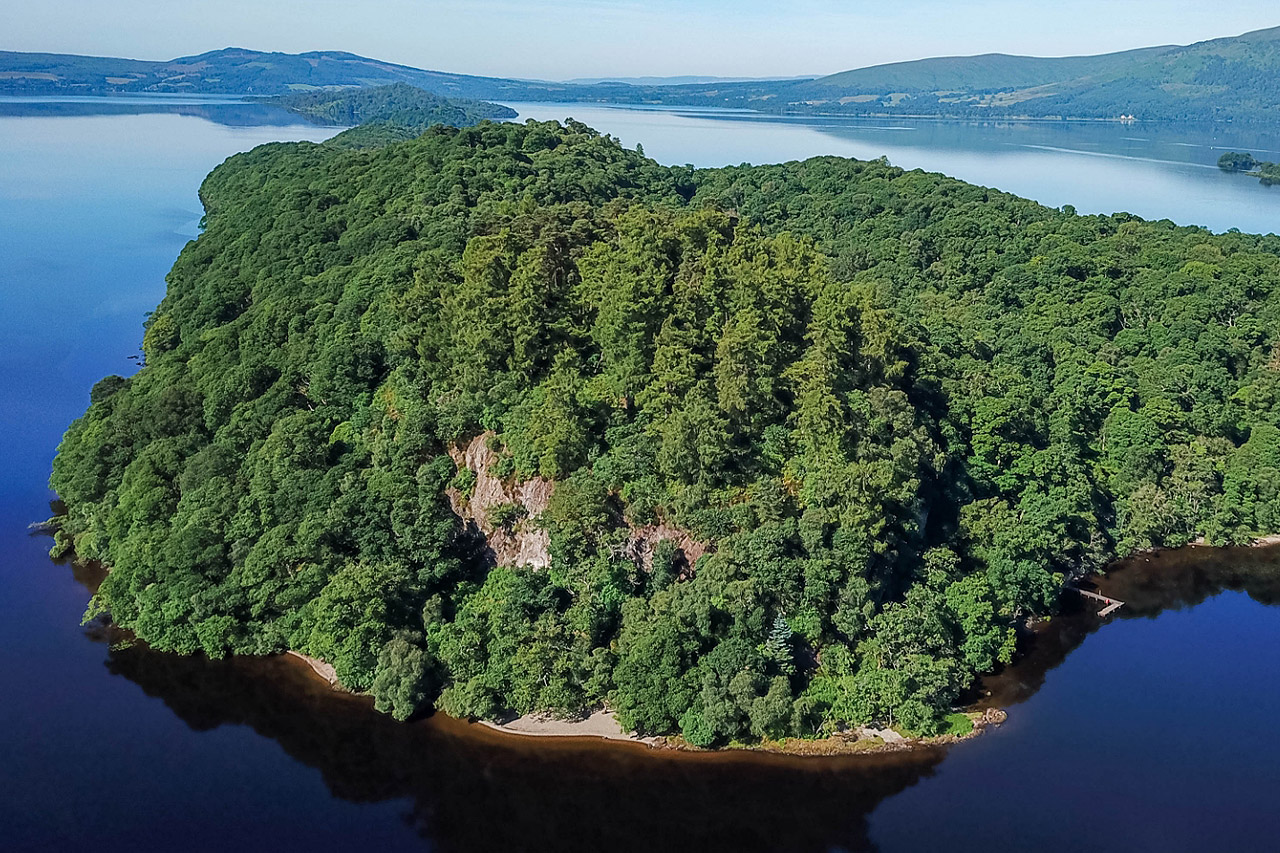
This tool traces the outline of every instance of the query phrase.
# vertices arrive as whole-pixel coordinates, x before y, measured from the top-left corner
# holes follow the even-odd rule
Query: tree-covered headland
[[[93,605],[157,648],[213,656],[298,650],[334,663],[341,679],[401,718],[433,704],[459,716],[610,706],[626,726],[710,745],[880,723],[930,734],[974,677],[1010,659],[1020,623],[1054,610],[1065,578],[1141,548],[1244,541],[1280,529],[1280,238],[1209,232],[1126,216],[1080,216],[934,174],[839,158],[708,170],[663,167],[578,123],[436,127],[417,139],[364,150],[305,143],[268,145],[229,159],[201,187],[208,228],[180,254],[143,338],[145,365],[133,378],[104,378],[61,445],[51,482],[67,506],[56,545],[111,566]],[[485,481],[550,484],[536,517],[520,502],[487,507],[489,528],[546,537],[544,565],[517,565],[493,556],[477,527],[454,511],[480,499]],[[453,461],[478,447],[485,471]]]
[[[1280,183],[1280,164],[1257,160],[1252,154],[1232,151],[1225,153],[1219,158],[1218,165],[1221,170],[1228,172],[1241,172],[1256,176],[1264,186],[1272,186]]]
[[[444,124],[459,127],[474,125],[485,119],[501,120],[516,118],[516,111],[503,105],[475,100],[442,97],[406,83],[396,83],[383,86],[305,91],[258,99],[313,119],[340,125],[375,125],[384,130],[391,125],[397,130],[400,138],[413,138],[435,124]]]

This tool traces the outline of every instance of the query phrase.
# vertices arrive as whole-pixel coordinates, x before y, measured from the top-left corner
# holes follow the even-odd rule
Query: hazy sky
[[[489,75],[562,79],[579,76],[704,74],[750,76],[826,73],[877,63],[939,55],[1002,52],[1053,55],[1102,52],[1157,44],[1184,43],[1280,25],[1280,4],[1273,0],[1024,0],[845,0],[644,0],[551,0],[542,3],[505,0],[8,0],[0,22],[0,49],[82,53],[162,60],[232,45],[267,50],[339,49],[425,68]]]

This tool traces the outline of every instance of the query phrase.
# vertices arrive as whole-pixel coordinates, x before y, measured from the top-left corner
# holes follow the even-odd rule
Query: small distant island
[[[388,123],[425,130],[429,126],[441,124],[458,127],[471,126],[483,120],[503,120],[517,117],[517,111],[503,105],[471,99],[443,97],[407,83],[394,83],[387,85],[367,88],[351,87],[300,92],[263,98],[259,100],[314,119],[352,126],[370,123]]]
[[[351,148],[369,148],[417,137],[433,126],[469,127],[486,120],[503,120],[517,118],[518,112],[500,104],[468,99],[443,97],[406,83],[395,84],[366,88],[354,87],[300,92],[256,99],[314,120],[353,127],[331,140],[331,144]]]
[[[1280,183],[1280,164],[1258,160],[1248,153],[1232,151],[1222,155],[1218,162],[1219,168],[1227,172],[1241,172],[1256,176],[1265,187]]]

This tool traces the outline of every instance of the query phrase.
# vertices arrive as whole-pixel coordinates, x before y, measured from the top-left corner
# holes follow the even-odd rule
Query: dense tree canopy
[[[1280,183],[1280,164],[1255,159],[1252,154],[1232,151],[1222,155],[1218,162],[1219,168],[1227,172],[1245,172],[1256,175],[1264,186],[1271,186]]]
[[[485,716],[540,710],[567,713],[606,703],[626,725],[707,745],[881,723],[932,733],[973,677],[1010,659],[1021,622],[1054,609],[1063,578],[1133,550],[1192,541],[1243,542],[1280,526],[1280,239],[1065,212],[933,174],[838,158],[710,170],[662,167],[577,123],[434,128],[420,138],[365,151],[305,143],[268,145],[230,159],[203,184],[208,229],[181,253],[143,339],[145,365],[135,377],[103,379],[61,446],[51,481],[68,506],[57,544],[112,566],[95,604],[158,648],[212,655],[298,650],[331,661],[342,679],[402,718],[433,702],[453,714]],[[476,472],[460,472],[448,449],[488,433],[498,477],[555,481],[549,509],[533,520],[550,534],[550,566],[493,565],[481,538],[452,511],[446,488],[469,494]],[[708,546],[689,566],[669,541],[641,559],[627,545],[635,530],[660,523]]]

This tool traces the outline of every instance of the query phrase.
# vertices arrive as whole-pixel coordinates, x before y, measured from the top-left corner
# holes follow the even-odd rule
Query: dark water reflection
[[[1088,637],[1114,621],[1155,618],[1164,613],[1195,607],[1227,591],[1244,592],[1250,599],[1264,606],[1280,605],[1280,544],[1266,547],[1238,548],[1214,548],[1194,547],[1142,555],[1117,563],[1104,575],[1081,584],[1082,588],[1125,602],[1125,606],[1105,620],[1096,615],[1101,605],[1068,591],[1063,593],[1062,614],[1040,625],[1024,641],[1016,664],[981,681],[973,705],[979,708],[1010,708],[1034,697],[1052,671],[1062,664]]]
[[[752,760],[748,755],[719,758],[656,755],[644,747],[577,741],[508,738],[440,717],[405,725],[373,712],[366,700],[334,694],[305,668],[288,659],[209,661],[158,654],[138,647],[111,651],[106,666],[160,700],[197,732],[225,725],[244,725],[279,743],[291,758],[319,771],[333,796],[361,804],[408,798],[408,822],[435,849],[444,851],[521,850],[591,851],[666,850],[811,851],[867,848],[866,816],[883,799],[927,776],[943,755],[940,751],[910,756],[870,757],[855,761]]]
[[[1274,806],[1280,790],[1280,747],[1273,730],[1280,713],[1280,569],[1280,547],[1250,549],[1193,548],[1138,557],[1117,566],[1096,583],[1099,590],[1127,604],[1107,622],[1096,617],[1096,605],[1068,593],[1067,613],[1040,627],[1020,662],[982,685],[992,694],[982,702],[1010,709],[1010,720],[999,732],[952,750],[930,780],[882,803],[870,819],[869,839],[882,850],[948,849],[1129,850],[1270,850],[1280,832],[1280,813]]]
[[[1243,592],[1259,604],[1272,606],[1280,603],[1280,544],[1255,548],[1214,549],[1195,547],[1133,558],[1094,584],[1102,593],[1126,601],[1123,618],[1153,618],[1168,610],[1178,610],[1199,605],[1225,591]]]

